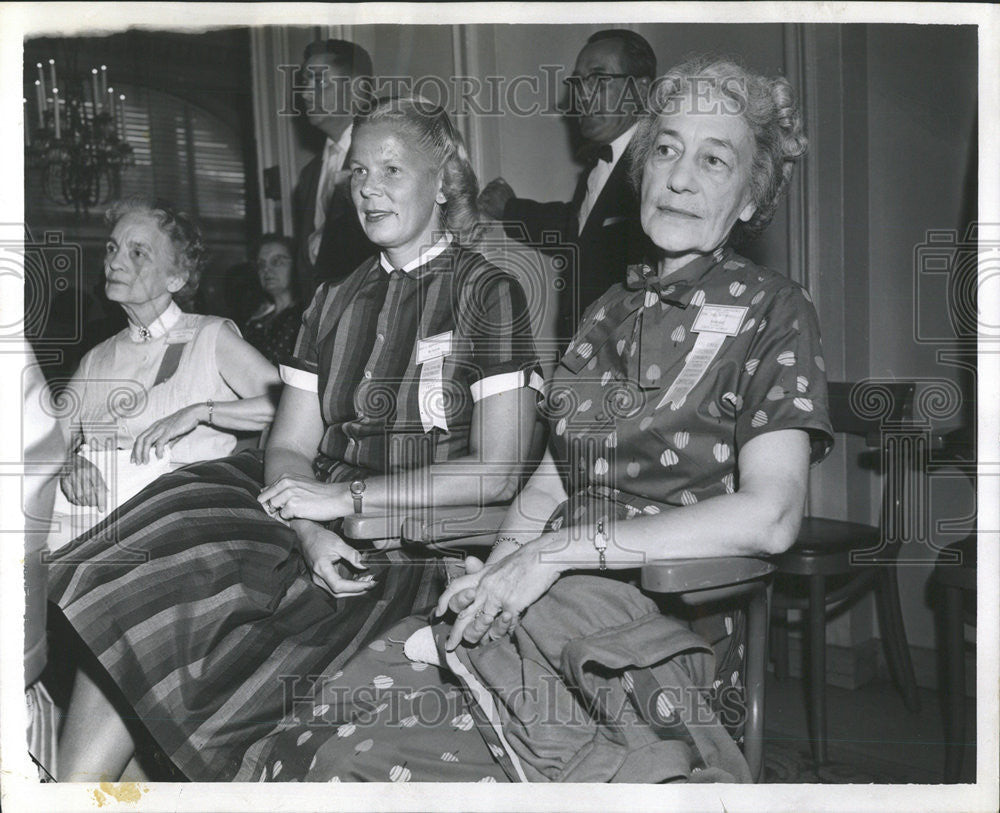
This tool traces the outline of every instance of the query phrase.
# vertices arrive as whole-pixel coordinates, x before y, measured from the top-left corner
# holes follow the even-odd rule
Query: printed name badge
[[[438,335],[418,340],[416,362],[422,368],[418,387],[418,407],[424,431],[428,432],[435,427],[447,432],[447,423],[444,404],[443,381],[444,358],[452,353],[452,330]]]
[[[452,335],[453,331],[449,331],[424,339],[419,339],[417,345],[416,362],[418,366],[434,359],[442,358],[451,354]]]
[[[713,305],[705,303],[702,307],[691,328],[692,332],[704,332],[719,333],[731,336],[736,336],[748,310],[746,306],[733,306]]]
[[[706,303],[701,308],[690,330],[698,334],[694,346],[687,356],[684,366],[655,408],[658,410],[669,404],[672,410],[677,410],[683,405],[688,396],[704,375],[719,352],[727,336],[736,336],[749,308],[742,306],[732,306],[712,305]]]

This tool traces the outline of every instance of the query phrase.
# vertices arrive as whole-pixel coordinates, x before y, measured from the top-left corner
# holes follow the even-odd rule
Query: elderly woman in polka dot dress
[[[451,626],[437,635],[438,655],[454,668],[425,667],[435,653],[414,656],[423,619],[409,619],[319,684],[328,687],[268,745],[269,765],[260,779],[465,780],[526,778],[511,762],[533,765],[528,779],[573,779],[573,765],[552,760],[548,745],[526,738],[527,724],[513,731],[518,705],[493,687],[502,738],[480,715],[484,703],[468,701],[451,681],[462,665],[488,662],[490,649],[513,658],[526,677],[538,664],[526,654],[526,630],[542,631],[554,624],[611,624],[621,604],[657,609],[632,583],[636,566],[650,559],[780,554],[794,542],[803,512],[808,466],[826,456],[832,444],[823,361],[816,316],[805,289],[780,274],[758,266],[733,251],[767,227],[806,144],[793,92],[786,80],[754,75],[729,62],[707,59],[681,65],[657,82],[650,109],[632,142],[633,181],[641,191],[641,222],[654,248],[647,263],[633,267],[589,309],[551,382],[545,405],[551,428],[548,454],[512,507],[485,565],[469,557],[466,573],[451,581],[436,610]],[[699,685],[717,710],[719,690],[741,684],[744,624],[740,613],[694,619],[690,626],[715,646],[716,672]],[[545,656],[559,671],[560,651]],[[727,779],[748,778],[748,772],[734,771]],[[604,779],[622,779],[610,767]]]

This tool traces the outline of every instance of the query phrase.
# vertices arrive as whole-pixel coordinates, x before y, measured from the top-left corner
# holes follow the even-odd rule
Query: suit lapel
[[[309,210],[310,220],[314,212],[322,166],[322,152],[310,160],[303,175],[306,181],[305,187],[303,191],[304,201]]]
[[[630,188],[628,178],[628,158],[627,153],[617,162],[589,214],[585,225],[580,235],[580,240],[587,240],[599,234],[605,219],[610,216],[618,217],[631,216],[635,207],[632,190]],[[584,181],[584,191],[586,187],[586,175]]]

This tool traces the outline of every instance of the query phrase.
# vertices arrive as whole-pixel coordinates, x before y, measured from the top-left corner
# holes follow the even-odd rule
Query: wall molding
[[[810,228],[814,228],[811,223],[809,202],[810,180],[809,176],[810,164],[806,155],[795,172],[787,194],[788,220],[787,236],[788,276],[808,290],[818,308],[819,289],[816,278],[816,270],[810,256]],[[805,56],[806,43],[803,24],[786,24],[782,26],[783,38],[785,75],[797,93],[807,138],[812,129],[811,104],[809,60]]]

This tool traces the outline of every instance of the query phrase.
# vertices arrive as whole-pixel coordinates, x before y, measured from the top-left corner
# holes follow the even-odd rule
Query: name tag
[[[448,331],[438,335],[418,340],[416,356],[416,362],[418,366],[432,360],[445,357],[451,354],[451,348],[453,332]]]
[[[194,338],[195,333],[195,329],[179,329],[168,332],[165,336],[165,344],[186,344]]]
[[[748,310],[746,306],[731,306],[713,305],[705,303],[701,308],[691,328],[692,332],[700,332],[719,333],[731,336],[737,335]]]

